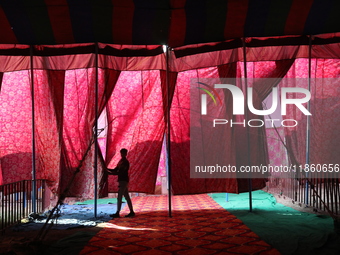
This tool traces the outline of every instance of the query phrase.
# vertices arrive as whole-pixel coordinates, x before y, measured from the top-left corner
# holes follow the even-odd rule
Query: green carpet
[[[289,254],[323,254],[340,254],[340,238],[334,231],[332,218],[318,215],[301,212],[276,202],[274,196],[261,190],[252,192],[252,203],[253,209],[251,213],[249,210],[249,193],[233,194],[228,194],[228,202],[226,202],[226,193],[217,193],[211,194],[211,197],[224,208],[241,220],[254,232],[258,235],[266,242],[271,245],[284,255]]]

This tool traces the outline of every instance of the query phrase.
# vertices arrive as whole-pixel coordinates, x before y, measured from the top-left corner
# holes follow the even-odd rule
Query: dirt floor
[[[44,255],[48,254],[47,250],[54,244],[58,241],[68,236],[70,236],[80,231],[82,231],[85,229],[74,228],[75,229],[61,230],[55,230],[51,229],[42,240],[36,239],[37,235],[39,234],[40,230],[23,231],[17,232],[12,229],[5,230],[5,234],[0,237],[1,240],[0,245],[0,254],[3,255],[32,255],[39,254]],[[93,232],[94,235],[102,229],[99,227],[90,227],[85,230],[88,232]]]
[[[82,233],[82,239],[78,237],[77,245],[81,248],[82,242],[86,245],[86,240],[88,240],[97,233],[104,227],[104,223],[109,221],[112,218],[108,216],[116,211],[116,204],[106,204],[98,205],[97,214],[97,218],[94,218],[94,212],[93,205],[76,205],[76,202],[83,202],[73,198],[67,198],[64,202],[65,205],[59,206],[61,214],[57,221],[49,220],[49,223],[54,222],[57,223],[52,226],[49,224],[43,230],[43,226],[47,218],[40,221],[27,222],[29,219],[23,219],[21,223],[8,228],[2,233],[0,233],[0,255],[53,255],[60,254],[57,249],[60,242],[77,234]],[[50,210],[58,203],[55,198],[51,203]],[[131,198],[137,195],[142,196],[146,196],[147,194],[138,193],[140,194],[131,193]],[[108,198],[116,198],[118,194],[110,193]],[[155,195],[159,195],[161,194],[158,188]],[[74,246],[74,240],[70,239],[73,244]],[[51,247],[56,247],[55,249],[51,249]]]
[[[93,213],[90,217],[89,214],[93,211],[86,208],[86,206],[77,206],[76,210],[72,215],[70,212],[73,207],[68,204],[62,207],[70,208],[68,212],[63,212],[57,221],[53,220],[47,221],[54,224],[45,224],[47,217],[38,222],[34,221],[29,222],[29,219],[23,219],[21,223],[11,227],[7,228],[4,232],[0,234],[0,255],[15,255],[37,255],[59,254],[49,251],[50,247],[54,246],[61,240],[74,235],[82,231],[88,233],[89,239],[103,228],[100,226],[104,224],[100,222],[110,221],[110,217],[105,213],[106,217],[101,216],[101,220],[93,221]],[[69,216],[66,220],[71,221],[71,218],[78,218],[81,223],[79,224],[73,222],[65,224],[64,225],[65,217]],[[91,224],[86,225],[86,219],[90,219],[87,222]],[[84,210],[91,211],[84,214]],[[82,207],[84,209],[82,210],[77,209]]]

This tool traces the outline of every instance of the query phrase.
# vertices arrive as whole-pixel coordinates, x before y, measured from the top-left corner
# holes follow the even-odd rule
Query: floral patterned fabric
[[[26,70],[27,71],[8,72],[4,73],[2,83],[0,97],[1,106],[0,115],[0,119],[1,123],[0,128],[0,149],[2,178],[1,183],[5,184],[32,178],[32,104],[30,86],[30,72]]]
[[[120,157],[119,149],[124,148],[129,150],[127,158],[130,160],[130,168],[129,172],[130,178],[129,191],[150,193],[154,192],[161,152],[165,126],[163,111],[163,104],[162,100],[163,96],[160,79],[160,71],[144,71],[122,72],[107,106],[107,112],[109,125],[108,132],[106,152],[106,163],[109,168],[114,168]],[[109,175],[109,192],[116,192],[118,189],[117,177]]]
[[[34,120],[36,178],[47,179],[49,186],[55,194],[67,191],[67,195],[85,198],[93,197],[95,184],[94,173],[96,169],[101,190],[105,185],[107,191],[117,192],[117,182],[114,176],[107,177],[102,169],[106,166],[114,167],[119,159],[119,150],[124,147],[129,150],[128,157],[131,163],[130,178],[130,191],[153,193],[158,176],[165,173],[165,155],[164,138],[166,134],[167,106],[167,92],[164,74],[164,55],[158,55],[154,63],[152,57],[147,57],[147,66],[156,70],[145,70],[142,57],[120,56],[99,57],[101,65],[109,64],[111,68],[93,68],[94,59],[93,53],[75,56],[72,63],[72,57],[35,57],[34,63],[40,68],[34,70],[34,98],[32,102],[31,79],[28,57],[18,57],[0,56],[1,67],[0,108],[0,183],[4,184],[32,178],[33,153],[32,144],[32,103],[34,103]],[[188,171],[190,144],[189,118],[190,108],[189,85],[192,78],[199,79],[227,77],[244,77],[243,62],[239,48],[225,52],[189,56],[170,60],[170,93],[171,97],[170,128],[170,149],[173,193],[180,194],[215,192],[242,192],[248,189],[248,184],[235,178],[214,180],[204,180],[190,179]],[[310,151],[310,163],[338,163],[339,126],[338,114],[340,61],[335,59],[312,58],[312,78],[319,78],[312,82]],[[258,86],[252,78],[281,78],[285,75],[289,78],[308,78],[308,60],[294,57],[306,57],[306,47],[293,47],[291,51],[281,47],[282,53],[268,47],[261,53],[260,47],[248,49],[248,60],[254,61],[258,58],[264,61],[247,63],[249,86]],[[269,137],[277,134],[272,130],[259,129],[251,138],[252,163],[269,162],[274,164],[287,163],[285,151],[278,141]],[[289,150],[289,160],[304,164],[306,156],[306,121],[299,111],[289,108],[286,117],[299,119],[299,125],[294,128],[279,128],[279,134],[284,137]],[[97,168],[94,170],[94,131],[97,77],[98,81],[98,114],[105,109],[107,114],[107,135],[99,139],[102,155],[98,155]],[[231,135],[235,131],[240,139],[231,157],[236,162],[242,162],[247,155],[244,151],[244,132],[239,130],[230,130]],[[313,47],[313,57],[319,57],[320,52],[327,52],[330,57],[334,58],[334,47]],[[265,87],[258,87],[259,94],[257,103],[261,102],[275,82]],[[265,178],[253,182],[253,189],[264,188]],[[229,62],[223,75],[221,63]],[[290,83],[281,86],[297,86]],[[328,83],[323,78],[332,78]],[[289,59],[281,62],[277,59]],[[201,62],[204,57],[208,62]]]
[[[299,109],[288,107],[286,119],[292,118],[297,119],[299,123],[296,127],[285,128],[285,132],[290,160],[293,164],[302,165],[306,163],[311,164],[339,164],[339,141],[338,137],[340,125],[338,116],[340,108],[339,107],[340,91],[339,87],[340,71],[340,60],[312,59],[311,64],[311,76],[310,91],[312,96],[310,100],[310,111],[312,115],[310,118],[309,145],[306,144],[307,138],[307,118]],[[308,89],[308,84],[307,80],[308,74],[308,59],[297,59],[294,64],[287,74],[287,78],[305,78],[304,80],[293,82],[288,82],[282,85],[289,87],[298,86]],[[306,156],[307,150],[309,153],[308,160]]]

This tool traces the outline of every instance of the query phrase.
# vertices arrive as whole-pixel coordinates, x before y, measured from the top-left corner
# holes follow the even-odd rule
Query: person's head
[[[126,157],[128,152],[128,150],[124,148],[123,147],[120,151],[122,157]]]

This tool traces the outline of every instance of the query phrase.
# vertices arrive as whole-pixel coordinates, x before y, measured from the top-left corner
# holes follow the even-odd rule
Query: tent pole
[[[97,167],[98,159],[98,145],[97,147],[98,139],[98,43],[95,43],[95,118],[94,139],[94,188],[94,217],[97,217],[97,201],[98,197],[97,196],[98,190],[97,186],[98,178],[98,165]]]
[[[167,155],[167,159],[168,171],[167,176],[168,182],[167,180],[168,192],[168,203],[169,217],[172,217],[172,213],[171,190],[172,192],[171,186],[171,167],[170,146],[171,139],[170,134],[170,111],[171,103],[170,105],[171,100],[170,95],[169,72],[169,48],[170,47],[166,46],[166,84],[167,104],[167,135],[166,139],[167,151],[166,149]]]
[[[34,96],[35,98],[34,87],[34,75],[33,70],[34,72],[33,63],[33,45],[31,45],[30,48],[30,70],[31,86],[32,110],[32,209],[33,213],[36,213],[36,164],[35,160],[36,156],[35,132],[35,103]]]
[[[310,117],[311,116],[307,115],[306,132],[306,157],[305,161],[307,166],[310,162],[309,163],[310,144]],[[309,39],[308,59],[308,91],[312,90],[311,89],[311,67],[312,47],[312,37],[310,34]],[[308,205],[309,193],[308,195],[309,189],[309,185],[308,181],[306,181],[305,186],[305,204]],[[310,113],[310,101],[308,101],[307,104],[307,109]],[[308,172],[306,172],[306,178],[308,178]]]
[[[248,99],[248,88],[247,71],[247,67],[246,48],[246,44],[244,36],[242,39],[244,63],[244,67],[245,87],[245,97],[247,101]],[[248,177],[249,200],[249,211],[252,212],[252,179]],[[247,150],[248,164],[249,166],[251,161],[250,158],[250,139],[249,128],[247,124],[246,128],[247,136]],[[248,120],[248,110],[245,111],[245,115],[246,123]]]

